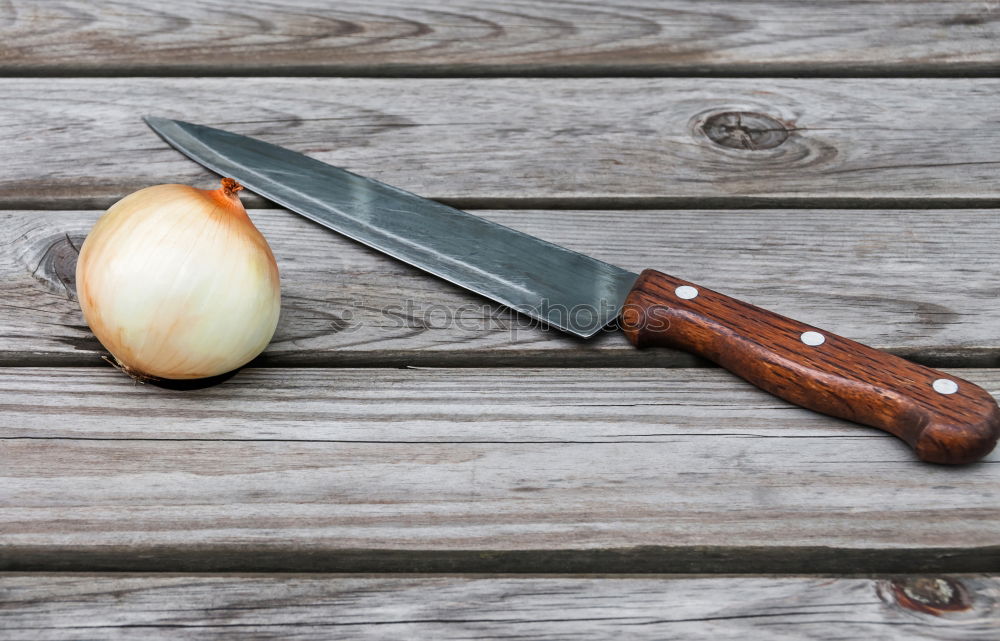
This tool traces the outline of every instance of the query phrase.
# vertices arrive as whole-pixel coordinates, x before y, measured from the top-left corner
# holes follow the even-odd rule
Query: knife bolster
[[[708,359],[774,395],[811,410],[882,429],[906,441],[923,461],[954,464],[971,463],[990,453],[1000,436],[1000,408],[989,393],[969,381],[923,366],[651,269],[643,271],[625,302],[620,323],[628,339],[638,347],[670,347],[684,350]]]

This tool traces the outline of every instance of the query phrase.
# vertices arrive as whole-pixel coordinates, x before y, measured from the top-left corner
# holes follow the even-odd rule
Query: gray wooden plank
[[[1000,160],[995,102],[1000,79],[697,79],[603,78],[581,79],[151,78],[9,78],[0,101],[0,130],[6,142],[0,152],[0,207],[102,207],[138,187],[167,182],[207,185],[215,181],[210,174],[163,143],[139,119],[148,113],[191,120],[263,138],[433,198],[475,205],[667,206],[813,205],[817,206],[1000,205],[1000,185],[995,179]]]
[[[995,328],[1000,312],[1000,277],[987,259],[1000,243],[1000,224],[994,211],[797,210],[735,211],[478,211],[488,218],[635,271],[652,266],[840,334],[939,366],[1000,364],[1000,345]],[[257,210],[250,213],[275,250],[282,276],[283,310],[276,337],[260,362],[269,365],[388,365],[691,366],[695,359],[672,350],[634,350],[621,334],[609,332],[587,342],[533,326],[531,320],[370,250],[283,210]],[[100,212],[0,211],[0,364],[100,365],[101,347],[83,322],[73,290],[76,251]]]
[[[307,73],[612,73],[754,73],[810,71],[860,74],[865,72],[940,73],[995,72],[1000,61],[998,7],[995,0],[977,2],[912,0],[904,2],[841,0],[820,3],[761,0],[734,3],[677,0],[667,3],[645,0],[509,1],[500,6],[487,0],[390,2],[385,0],[326,2],[318,0],[289,0],[280,4],[251,0],[221,12],[196,0],[183,0],[157,7],[135,0],[110,3],[10,0],[0,5],[0,69],[7,73]]]
[[[821,416],[785,404],[716,369],[587,369],[248,369],[218,387],[182,392],[135,384],[115,371],[93,368],[0,369],[0,569],[323,570],[475,569],[517,571],[825,571],[991,571],[1000,566],[1000,454],[994,452],[983,463],[957,468],[920,464],[902,443],[878,431]],[[957,372],[1000,396],[1000,369]]]
[[[516,639],[657,639],[717,640],[770,639],[988,639],[999,626],[1000,579],[995,576],[903,576],[892,579],[763,577],[729,578],[577,578],[304,576],[22,575],[0,575],[0,627],[9,641],[76,639],[176,639],[180,633],[187,639]]]

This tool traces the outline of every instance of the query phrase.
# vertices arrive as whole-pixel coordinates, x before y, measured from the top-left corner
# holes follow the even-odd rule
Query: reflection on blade
[[[161,118],[147,117],[146,122],[167,142],[197,162],[222,175],[232,177],[251,190],[287,208],[351,238],[444,279],[499,302],[543,322],[585,338],[591,336],[617,317],[637,275],[462,211],[259,140],[208,127]]]

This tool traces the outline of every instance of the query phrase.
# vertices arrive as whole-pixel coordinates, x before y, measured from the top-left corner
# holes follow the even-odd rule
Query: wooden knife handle
[[[1000,409],[990,393],[968,381],[917,364],[653,270],[644,270],[627,299],[620,321],[627,336],[635,346],[671,346],[708,358],[753,384],[785,400],[815,411],[883,429],[908,443],[923,461],[954,464],[971,463],[991,452],[1000,434]]]

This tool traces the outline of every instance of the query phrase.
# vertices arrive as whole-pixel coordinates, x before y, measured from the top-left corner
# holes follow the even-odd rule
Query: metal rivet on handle
[[[958,385],[955,381],[941,378],[934,381],[932,385],[934,390],[938,393],[948,395],[953,394],[958,391]]]
[[[809,346],[817,346],[822,345],[825,341],[825,336],[819,332],[811,331],[807,331],[801,334],[800,338],[803,343]]]
[[[699,294],[698,289],[694,287],[686,285],[676,287],[675,293],[679,298],[683,299],[688,300],[696,298]]]

